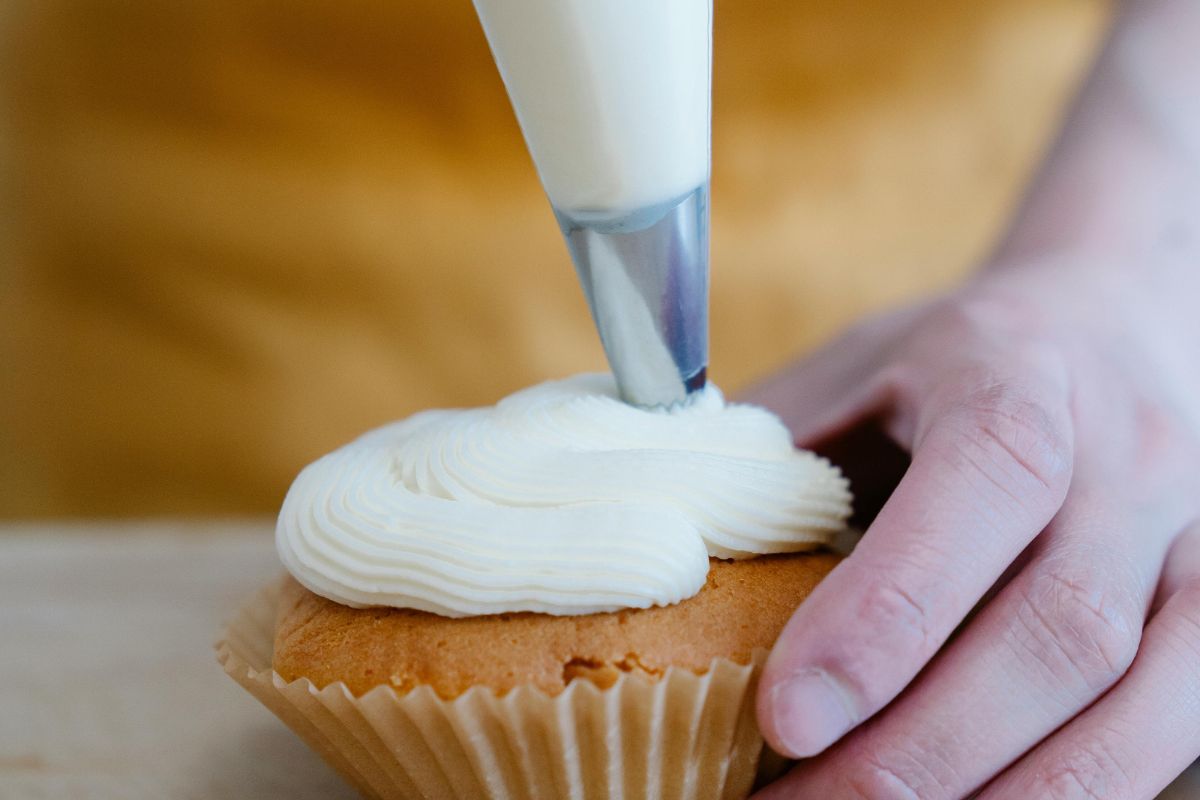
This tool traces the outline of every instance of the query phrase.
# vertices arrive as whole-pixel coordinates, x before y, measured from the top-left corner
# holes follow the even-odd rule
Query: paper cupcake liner
[[[754,782],[763,743],[754,720],[753,699],[758,667],[717,658],[703,675],[673,667],[657,678],[629,672],[605,690],[586,680],[576,680],[555,697],[532,687],[520,687],[498,698],[490,689],[476,686],[454,700],[443,700],[425,686],[402,695],[383,685],[357,698],[340,682],[319,689],[307,679],[285,681],[271,666],[279,583],[261,590],[236,616],[217,645],[218,657],[226,672],[280,718],[365,796],[382,800],[510,798],[524,800],[650,800],[733,800],[747,796]]]

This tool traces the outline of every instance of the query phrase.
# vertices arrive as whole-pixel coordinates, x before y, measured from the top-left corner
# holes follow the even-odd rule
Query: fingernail
[[[795,675],[775,687],[771,694],[774,726],[779,742],[791,757],[809,757],[822,751],[848,731],[853,724],[845,695],[826,672],[815,669]]]

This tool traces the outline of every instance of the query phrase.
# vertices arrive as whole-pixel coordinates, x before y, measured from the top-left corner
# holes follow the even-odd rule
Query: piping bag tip
[[[665,203],[621,215],[555,210],[602,343],[625,403],[646,408],[673,408],[704,388],[707,380],[709,255],[708,240],[708,180],[697,188]]]

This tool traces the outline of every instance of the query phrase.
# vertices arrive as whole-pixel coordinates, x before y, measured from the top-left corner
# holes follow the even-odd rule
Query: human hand
[[[951,296],[870,321],[756,390],[748,397],[779,412],[803,447],[859,443],[843,463],[857,487],[888,450],[863,445],[871,423],[912,454],[910,464],[856,549],[817,589],[788,623],[764,669],[758,695],[759,724],[771,746],[790,757],[813,757],[759,794],[759,798],[956,798],[983,788],[980,798],[1150,798],[1200,755],[1200,326],[1190,309],[1171,295],[1197,280],[1151,280],[1164,271],[1093,271],[1092,265],[1027,264],[989,273]],[[1190,260],[1173,267],[1177,276],[1198,269]],[[1097,276],[1130,275],[1121,283]]]

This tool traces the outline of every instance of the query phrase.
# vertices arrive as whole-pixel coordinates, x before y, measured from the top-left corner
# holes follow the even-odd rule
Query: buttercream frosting
[[[669,411],[640,409],[621,403],[611,375],[584,375],[527,388],[488,408],[428,411],[372,431],[305,467],[290,488],[279,516],[276,539],[283,565],[310,590],[345,605],[409,607],[452,617],[523,611],[568,615],[673,604],[696,593],[705,582],[709,557],[735,558],[808,549],[826,542],[843,527],[851,509],[847,482],[836,468],[815,454],[796,449],[780,419],[761,407],[726,402],[718,389],[710,385],[686,406]]]

